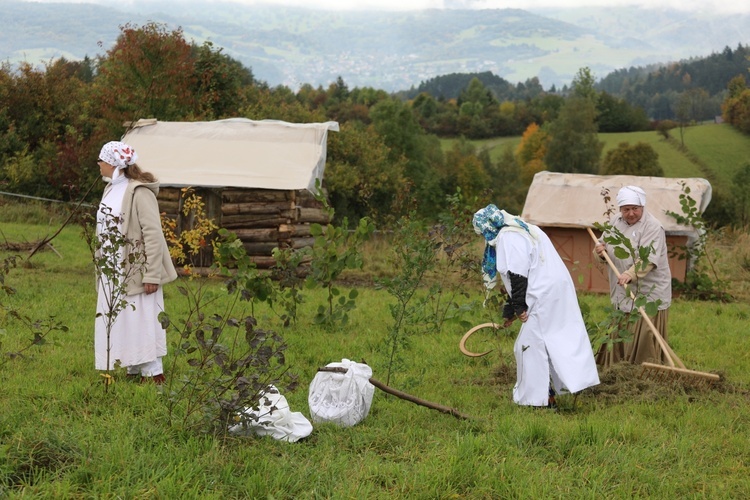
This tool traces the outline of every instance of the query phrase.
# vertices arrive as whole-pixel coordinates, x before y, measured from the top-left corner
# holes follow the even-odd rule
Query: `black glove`
[[[528,284],[528,278],[511,272],[509,272],[510,284],[509,299],[504,306],[503,311],[503,318],[510,319],[527,311],[528,307],[526,303],[526,295]]]

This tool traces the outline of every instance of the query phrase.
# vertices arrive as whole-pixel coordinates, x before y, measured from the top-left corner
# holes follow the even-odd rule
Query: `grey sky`
[[[510,8],[533,9],[595,6],[604,7],[627,6],[640,6],[654,8],[672,8],[682,10],[710,13],[750,13],[750,3],[746,0],[215,0],[219,1],[232,1],[249,5],[260,3],[340,10],[366,9],[385,10],[416,10],[430,8]],[[129,4],[132,0],[35,0],[33,1],[113,4]],[[158,4],[160,0],[140,0],[139,4],[145,2]]]
[[[608,7],[621,6],[642,6],[654,8],[656,2],[652,0],[355,0],[231,0],[247,4],[260,3],[267,3],[331,9],[371,9],[394,10],[409,10],[429,8],[519,8],[526,9],[592,6]],[[750,12],[750,2],[738,0],[658,0],[658,8],[669,8],[710,13],[721,12]]]

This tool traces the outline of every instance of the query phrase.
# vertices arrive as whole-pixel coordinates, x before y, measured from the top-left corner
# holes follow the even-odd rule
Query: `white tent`
[[[339,131],[339,124],[335,122],[297,124],[272,120],[253,121],[242,117],[223,120],[204,122],[164,122],[153,119],[140,120],[123,136],[123,141],[134,147],[139,156],[138,164],[144,170],[153,173],[163,186],[190,186],[276,189],[281,190],[314,189],[316,180],[322,180],[325,166],[328,131]]]

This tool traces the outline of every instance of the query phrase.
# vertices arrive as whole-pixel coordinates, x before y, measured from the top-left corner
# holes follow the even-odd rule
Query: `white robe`
[[[115,368],[115,363],[119,361],[120,366],[133,366],[153,362],[167,354],[166,333],[158,320],[158,314],[164,310],[164,303],[162,287],[152,294],[142,293],[125,297],[136,308],[128,307],[121,311],[112,326],[109,341],[109,362],[108,364],[106,321],[104,316],[97,317],[95,323],[95,366],[97,370],[110,370]],[[111,208],[111,214],[121,215],[123,198],[128,182],[123,176],[113,181],[111,188],[103,197],[101,205]],[[107,299],[111,289],[107,284],[105,276],[101,276],[97,282],[98,293],[97,313],[104,313],[107,309]],[[97,235],[104,229],[104,217],[101,206],[97,215]]]
[[[526,299],[528,307],[528,319],[522,326],[514,346],[514,350],[517,366],[517,382],[513,390],[513,401],[520,405],[543,406],[548,404],[550,378],[556,392],[577,392],[600,383],[592,349],[578,303],[574,285],[568,270],[549,239],[538,227],[528,224],[538,237],[534,241],[526,231],[502,230],[490,244],[496,247],[497,269],[507,290],[511,290],[509,271],[529,278]]]

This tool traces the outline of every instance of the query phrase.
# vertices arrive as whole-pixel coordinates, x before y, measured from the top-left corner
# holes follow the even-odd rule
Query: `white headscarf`
[[[138,158],[138,155],[132,147],[120,141],[110,141],[103,146],[99,155],[99,159],[104,161],[119,170],[124,169],[131,165],[135,164]]]
[[[642,206],[646,206],[646,194],[644,190],[639,187],[630,185],[632,186],[625,186],[620,189],[617,195],[616,200],[619,208],[620,207],[628,205]]]

